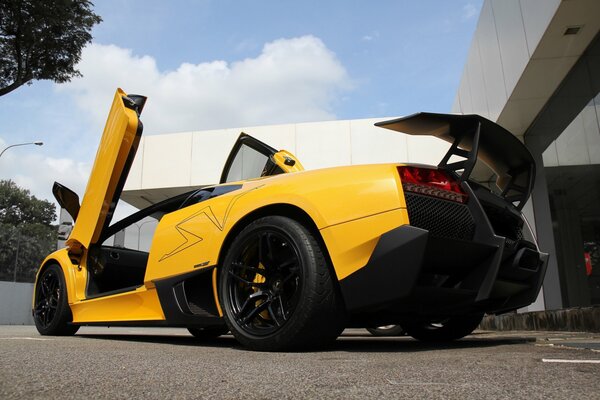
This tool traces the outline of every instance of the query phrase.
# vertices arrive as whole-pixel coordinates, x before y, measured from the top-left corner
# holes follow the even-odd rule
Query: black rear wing
[[[496,185],[502,190],[502,196],[521,210],[529,197],[534,184],[535,174],[535,162],[530,152],[520,140],[501,126],[478,115],[462,115],[427,113],[423,112],[400,118],[376,123],[377,126],[412,135],[426,135],[435,136],[452,144],[450,148],[437,167],[450,171],[461,181],[468,180],[478,158],[487,164],[497,175]],[[463,157],[460,161],[449,162],[452,156]],[[457,173],[462,170],[461,174]]]

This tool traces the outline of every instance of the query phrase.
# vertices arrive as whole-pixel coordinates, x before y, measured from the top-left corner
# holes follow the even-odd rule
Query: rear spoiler
[[[502,196],[521,210],[529,197],[534,184],[535,174],[535,162],[531,154],[524,144],[507,130],[495,123],[478,115],[461,115],[428,113],[422,112],[405,117],[376,123],[377,126],[412,135],[428,135],[435,136],[452,144],[450,148],[437,167],[452,172],[461,182],[469,179],[478,158],[487,164],[497,175],[496,185],[502,190]],[[461,161],[449,162],[452,156],[463,157]],[[462,173],[458,174],[461,169]]]

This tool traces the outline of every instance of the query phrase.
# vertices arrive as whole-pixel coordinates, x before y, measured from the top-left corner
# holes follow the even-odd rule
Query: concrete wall
[[[33,292],[33,283],[20,283],[0,281],[0,325],[34,325],[31,313],[31,304]]]

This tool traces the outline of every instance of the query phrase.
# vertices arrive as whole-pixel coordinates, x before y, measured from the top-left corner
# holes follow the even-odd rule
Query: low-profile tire
[[[256,220],[243,229],[228,248],[220,273],[219,296],[225,320],[235,338],[243,345],[253,350],[264,351],[298,350],[319,347],[336,339],[344,328],[345,312],[338,289],[333,280],[327,260],[317,240],[307,228],[295,220],[281,216],[268,216]]]
[[[36,328],[41,335],[64,336],[74,335],[78,330],[79,326],[71,324],[72,320],[72,314],[68,303],[66,285],[62,270],[59,265],[53,264],[44,269],[38,278],[35,287],[35,293],[33,315]]]
[[[402,336],[406,335],[406,332],[402,326],[398,325],[389,325],[385,326],[381,326],[373,328],[365,328],[374,336],[380,337],[387,336]]]
[[[199,339],[213,339],[226,334],[229,332],[229,328],[225,326],[220,326],[216,327],[196,328],[190,327],[186,329],[195,337]]]
[[[448,342],[462,338],[472,333],[477,327],[483,318],[483,314],[476,315],[454,316],[439,321],[431,322],[406,322],[401,325],[406,330],[407,334],[418,340],[426,342]]]

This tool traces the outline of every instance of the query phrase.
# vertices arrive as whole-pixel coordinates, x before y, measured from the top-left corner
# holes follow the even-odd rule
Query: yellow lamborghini
[[[49,255],[42,263],[36,278],[32,310],[37,328],[42,335],[72,335],[83,325],[187,327],[195,337],[214,337],[230,331],[239,342],[250,349],[275,351],[319,346],[335,339],[345,327],[376,327],[399,323],[408,334],[421,340],[437,341],[458,339],[473,332],[485,313],[503,313],[530,304],[537,297],[546,269],[547,255],[539,251],[521,211],[534,184],[535,164],[525,145],[503,128],[479,116],[422,113],[376,124],[383,128],[414,135],[432,135],[453,144],[438,166],[395,164],[361,165],[306,171],[292,153],[277,150],[242,132],[225,164],[220,183],[164,200],[114,223],[111,219],[143,132],[140,117],[146,98],[117,90],[82,202],[75,193],[55,182],[53,191],[59,203],[76,220],[65,247]],[[116,246],[109,241],[116,233],[150,215],[159,221],[148,253]],[[487,168],[495,179],[481,179],[480,169]]]

